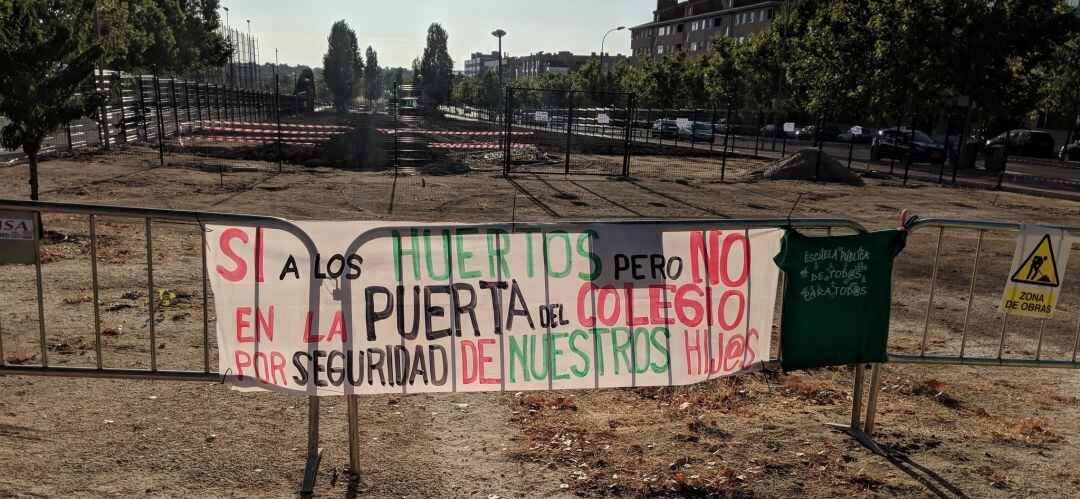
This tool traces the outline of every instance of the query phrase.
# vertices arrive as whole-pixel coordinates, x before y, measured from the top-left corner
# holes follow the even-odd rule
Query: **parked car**
[[[912,129],[907,127],[881,129],[871,143],[871,158],[876,161],[886,157],[904,160],[910,155],[911,162],[927,162],[936,163],[944,160],[944,146],[936,142],[926,134],[918,130],[914,130],[914,141],[912,141]]]
[[[680,139],[697,142],[704,142],[712,144],[715,139],[715,127],[712,123],[704,122],[693,122],[691,127],[687,128],[679,128],[678,131]]]
[[[813,126],[807,126],[805,127],[797,128],[793,135],[795,139],[806,140],[811,139],[813,135]]]
[[[1078,139],[1074,142],[1063,146],[1059,153],[1059,159],[1071,161],[1080,161],[1080,139]]]
[[[987,147],[1000,146],[1006,146],[1006,154],[1013,155],[1044,158],[1054,158],[1054,140],[1050,133],[1032,130],[1011,130],[990,139],[986,143]]]
[[[836,139],[842,142],[853,142],[861,144],[868,144],[872,143],[873,139],[876,134],[873,130],[859,126],[854,126],[838,135]]]
[[[659,119],[654,122],[651,134],[652,138],[666,139],[675,139],[679,138],[680,130],[677,121],[672,119]]]
[[[767,124],[759,130],[763,137],[781,137],[785,135],[790,138],[796,138],[800,128],[796,127],[794,132],[783,132],[783,125],[771,124]]]
[[[799,130],[804,134],[801,136],[797,135],[797,138],[809,138],[813,139],[816,136],[820,135],[819,139],[823,141],[836,141],[841,133],[839,127],[835,125],[826,125],[819,130],[817,126],[811,125]]]

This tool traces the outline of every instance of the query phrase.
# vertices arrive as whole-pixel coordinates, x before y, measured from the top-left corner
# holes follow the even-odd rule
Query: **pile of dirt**
[[[764,170],[751,173],[751,178],[756,179],[783,180],[802,180],[840,183],[857,186],[863,186],[864,182],[860,177],[849,171],[846,167],[826,153],[821,153],[820,162],[818,156],[820,152],[816,149],[807,148],[799,150],[792,154],[768,164]]]

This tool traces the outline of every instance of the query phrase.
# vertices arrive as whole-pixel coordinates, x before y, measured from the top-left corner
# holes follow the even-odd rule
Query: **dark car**
[[[678,123],[676,120],[668,119],[661,119],[655,121],[652,127],[651,137],[662,139],[666,138],[671,139],[676,139],[679,137],[680,131]]]
[[[905,160],[910,156],[912,162],[927,162],[936,163],[944,161],[944,146],[936,142],[924,133],[918,130],[914,130],[914,137],[911,129],[907,127],[881,129],[871,143],[871,158],[876,161],[886,157]]]
[[[715,138],[715,129],[713,124],[708,122],[694,122],[690,128],[679,128],[678,132],[680,139],[696,142],[704,142],[712,144]]]
[[[1054,158],[1054,140],[1050,133],[1032,130],[1010,130],[987,141],[987,147],[1000,146],[1006,146],[1006,152],[1010,155],[1024,156],[1042,158]]]
[[[835,125],[826,125],[820,128],[814,125],[812,125],[799,130],[804,136],[800,135],[796,137],[801,138],[816,138],[822,141],[837,141],[841,134],[841,131],[839,127]]]
[[[1071,161],[1080,161],[1080,138],[1074,142],[1066,145],[1062,147],[1059,153],[1059,159]]]

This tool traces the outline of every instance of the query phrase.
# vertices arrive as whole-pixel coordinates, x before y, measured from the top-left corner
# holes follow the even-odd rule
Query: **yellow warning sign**
[[[1011,281],[1019,283],[1024,283],[1045,286],[1058,287],[1060,283],[1058,277],[1053,248],[1049,233],[1042,238],[1038,244],[1012,276]]]
[[[1000,307],[1001,312],[1009,314],[1050,319],[1054,311],[1072,243],[1071,238],[1067,232],[1059,228],[1035,226],[1024,226],[1019,236],[1011,270],[1011,275],[1006,284]]]

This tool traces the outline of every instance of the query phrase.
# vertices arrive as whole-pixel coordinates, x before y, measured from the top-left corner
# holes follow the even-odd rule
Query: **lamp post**
[[[624,30],[626,26],[618,26],[607,31],[602,39],[601,49],[600,56],[600,71],[603,72],[604,70],[604,45],[606,41],[606,38],[611,32],[616,31]]]
[[[500,84],[504,83],[503,82],[503,70],[502,51],[501,40],[507,33],[501,29],[497,29],[490,34],[498,39],[498,75]]]

